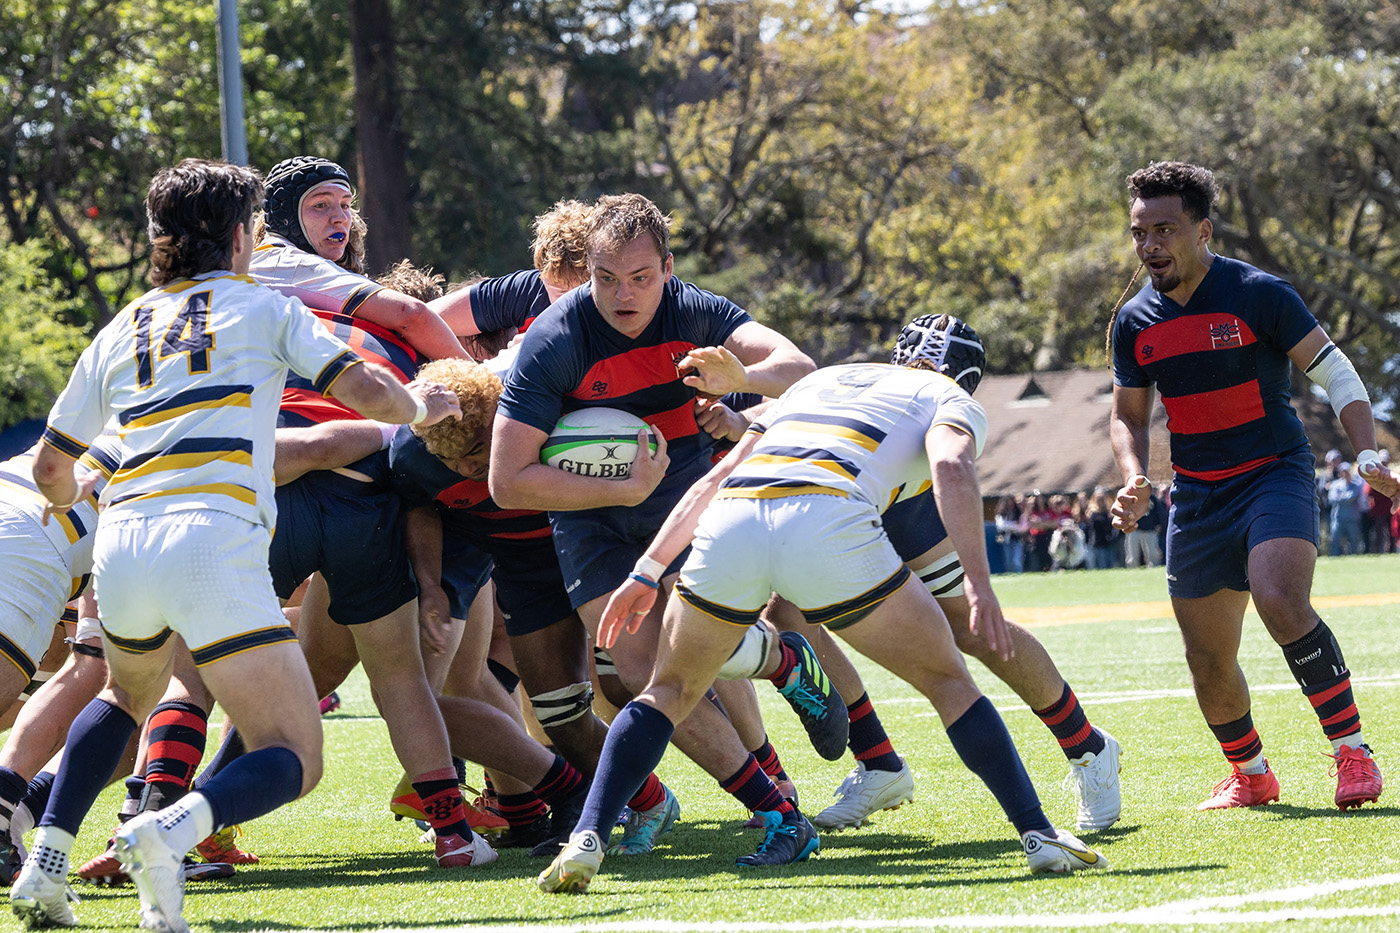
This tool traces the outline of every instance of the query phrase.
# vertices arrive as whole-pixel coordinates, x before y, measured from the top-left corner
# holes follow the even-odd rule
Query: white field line
[[[1104,692],[1085,691],[1077,694],[1082,703],[1093,706],[1170,699],[1194,699],[1193,688],[1163,688],[1155,690],[1143,690]],[[1400,686],[1400,677],[1395,676],[1379,677],[1352,677],[1353,685],[1373,688]],[[1016,696],[989,694],[997,705],[998,710],[1003,713],[1025,710],[1025,706]],[[1299,688],[1296,683],[1279,683],[1275,684],[1250,684],[1251,694],[1286,692],[1297,692]],[[927,698],[915,695],[898,697],[880,697],[880,706],[928,704]],[[922,715],[926,717],[936,715],[930,712]]]
[[[843,918],[809,922],[680,922],[648,920],[606,922],[593,920],[540,924],[476,925],[420,930],[413,933],[818,933],[826,931],[1053,929],[1081,928],[1165,927],[1195,925],[1215,925],[1242,928],[1261,924],[1303,920],[1325,920],[1400,916],[1400,905],[1325,908],[1300,906],[1255,910],[1238,909],[1253,904],[1294,903],[1346,892],[1400,886],[1400,874],[1387,874],[1374,877],[1305,885],[1248,894],[1186,900],[1118,912],[986,915],[876,919]]]

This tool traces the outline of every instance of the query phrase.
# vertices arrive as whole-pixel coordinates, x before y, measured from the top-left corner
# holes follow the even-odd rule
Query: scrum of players
[[[156,175],[147,201],[155,288],[123,310],[84,353],[36,448],[1,465],[0,703],[14,723],[0,756],[0,852],[15,914],[29,927],[74,925],[69,880],[135,885],[144,929],[183,931],[184,882],[222,877],[259,860],[238,842],[241,825],[312,790],[320,774],[320,717],[351,670],[362,663],[403,771],[386,803],[395,817],[418,820],[441,868],[471,869],[516,846],[549,863],[537,880],[543,891],[584,891],[606,856],[645,856],[681,819],[682,803],[654,770],[672,745],[736,799],[763,838],[738,864],[755,869],[801,862],[819,849],[819,832],[852,829],[914,799],[914,779],[833,632],[929,698],[961,760],[986,784],[1020,837],[1032,872],[1107,868],[1106,857],[1048,819],[1001,718],[971,680],[962,655],[976,657],[1034,710],[1065,754],[1076,793],[1075,831],[1100,832],[1120,819],[1119,742],[1090,718],[1041,643],[1002,614],[991,586],[973,463],[986,437],[986,417],[972,397],[986,362],[976,331],[950,315],[922,315],[902,330],[889,362],[819,368],[791,342],[733,303],[674,276],[667,216],[639,194],[561,202],[534,220],[533,268],[453,287],[405,262],[377,281],[364,275],[364,236],[348,173],[330,160],[298,156],[267,173],[191,159]],[[656,434],[621,480],[569,473],[544,464],[539,453],[562,414],[586,406],[618,407],[646,421]],[[808,818],[764,728],[754,683],[765,680],[789,703],[821,757],[856,759],[834,802]],[[107,851],[83,866],[68,865],[74,838],[100,791],[119,778],[127,789]],[[211,709],[224,709],[223,741],[201,773]],[[1121,523],[1131,524],[1132,476],[1125,473]]]

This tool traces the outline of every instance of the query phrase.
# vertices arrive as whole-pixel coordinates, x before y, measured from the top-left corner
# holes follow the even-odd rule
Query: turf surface
[[[1248,617],[1239,658],[1253,689],[1254,717],[1283,788],[1280,803],[1253,810],[1198,813],[1193,807],[1228,770],[1194,703],[1160,568],[996,578],[1008,617],[1030,623],[1086,706],[1090,718],[1123,742],[1124,818],[1109,831],[1084,836],[1112,860],[1112,871],[1066,877],[1030,877],[1018,843],[990,795],[957,761],[930,706],[903,683],[862,662],[867,687],[896,746],[916,770],[917,800],[860,830],[826,834],[810,862],[775,870],[739,870],[733,860],[755,849],[762,833],[739,826],[746,814],[701,771],[672,751],[659,771],[683,802],[682,820],[651,857],[609,858],[586,896],[544,896],[533,885],[542,863],[512,849],[487,869],[438,870],[411,823],[391,821],[385,803],[400,773],[362,678],[340,690],[345,706],[326,720],[326,776],[314,794],[245,828],[244,844],[264,859],[231,879],[190,886],[185,915],[196,930],[324,929],[697,930],[1079,929],[1332,931],[1400,928],[1400,810],[1387,801],[1342,815],[1331,803],[1335,785],[1319,725],[1256,617]],[[1384,770],[1400,780],[1387,752],[1400,746],[1400,637],[1400,556],[1320,559],[1314,595],[1348,658],[1365,730]],[[1063,782],[1068,767],[1049,733],[1007,688],[974,664],[974,677],[1002,711],[1053,822],[1072,828],[1074,801]],[[766,685],[759,685],[769,731],[810,812],[819,811],[852,764],[818,760],[789,710]],[[79,887],[78,915],[84,929],[134,928],[137,905],[132,891]],[[100,851],[119,800],[115,787],[104,794],[78,841],[75,863]]]

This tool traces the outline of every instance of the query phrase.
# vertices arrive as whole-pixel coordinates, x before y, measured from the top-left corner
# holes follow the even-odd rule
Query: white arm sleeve
[[[1317,354],[1304,373],[1315,383],[1324,389],[1336,414],[1340,417],[1342,410],[1353,401],[1371,402],[1367,391],[1349,358],[1335,344],[1329,343]]]

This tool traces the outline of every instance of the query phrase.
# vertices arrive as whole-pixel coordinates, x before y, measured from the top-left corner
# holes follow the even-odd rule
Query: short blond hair
[[[588,263],[587,254],[589,226],[593,211],[592,206],[580,201],[571,199],[558,201],[548,212],[538,215],[533,222],[534,239],[532,245],[534,268],[551,283],[563,287],[574,287],[588,280]]]
[[[654,244],[663,263],[669,254],[669,242],[670,218],[649,199],[639,194],[630,194],[602,196],[595,204],[590,220],[588,234],[589,254],[616,252],[641,237],[646,237]]]
[[[434,273],[431,267],[420,269],[409,260],[403,259],[377,278],[377,283],[385,287],[426,303],[443,295],[446,283],[445,276]]]
[[[423,440],[429,452],[445,460],[458,460],[491,432],[496,408],[502,389],[501,380],[484,366],[464,359],[442,359],[428,363],[417,372],[417,379],[443,384],[456,394],[462,411],[461,418],[449,418],[431,425],[415,425],[410,429]]]

